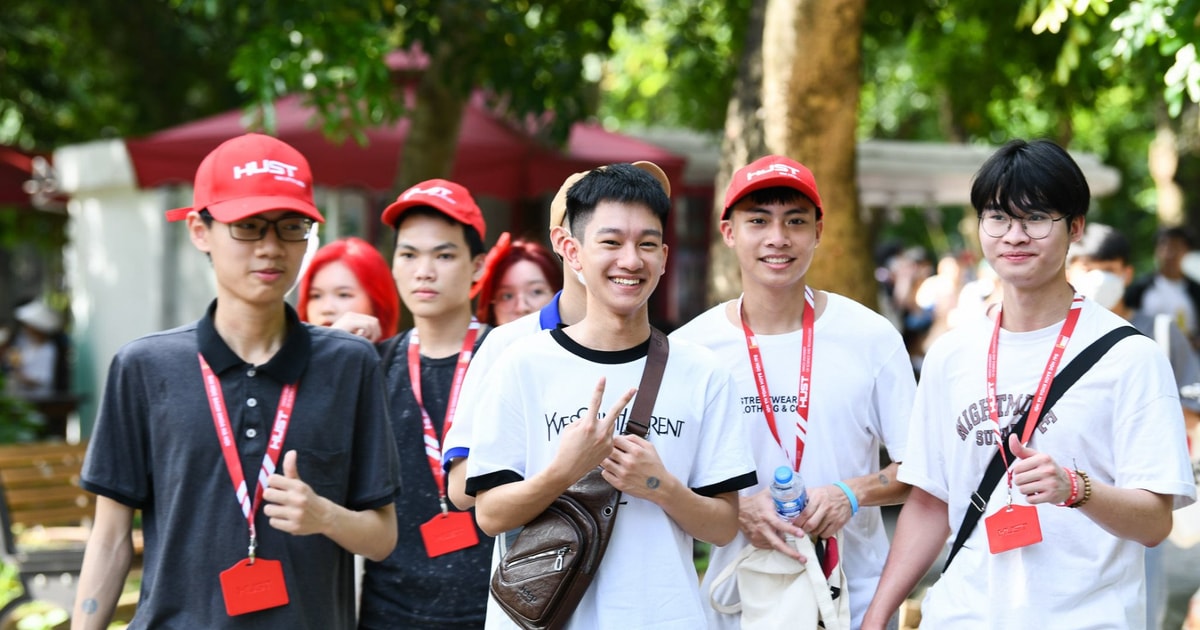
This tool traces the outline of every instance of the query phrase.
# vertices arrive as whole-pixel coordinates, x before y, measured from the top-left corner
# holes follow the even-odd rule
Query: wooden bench
[[[15,567],[23,591],[0,608],[0,628],[8,623],[18,606],[31,601],[45,601],[63,607],[69,614],[73,607],[76,585],[95,508],[95,496],[78,486],[87,443],[40,442],[36,443],[0,445],[0,517],[3,527],[2,561]],[[141,532],[135,530],[135,566],[140,564]],[[117,618],[129,619],[135,604],[126,603]]]

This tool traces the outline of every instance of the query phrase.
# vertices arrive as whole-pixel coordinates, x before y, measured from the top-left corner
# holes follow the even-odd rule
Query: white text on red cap
[[[422,189],[418,187],[414,187],[403,194],[403,200],[407,200],[412,197],[419,194],[424,195],[434,196],[456,205],[457,203],[453,197],[453,191],[445,187],[439,186],[435,186],[427,189]]]
[[[763,175],[767,175],[775,173],[799,179],[799,169],[782,164],[774,164],[763,169],[747,173],[746,176],[747,181],[751,181],[756,177]]]
[[[235,180],[245,176],[253,176],[263,174],[283,175],[286,177],[276,177],[275,180],[292,182],[304,189],[305,183],[294,176],[299,167],[276,160],[264,159],[261,164],[257,161],[248,162],[243,166],[233,166],[233,176]]]

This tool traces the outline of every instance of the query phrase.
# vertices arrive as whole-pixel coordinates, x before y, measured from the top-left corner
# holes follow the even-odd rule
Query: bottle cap
[[[775,470],[774,477],[776,483],[784,484],[792,482],[793,472],[789,466],[780,466]]]

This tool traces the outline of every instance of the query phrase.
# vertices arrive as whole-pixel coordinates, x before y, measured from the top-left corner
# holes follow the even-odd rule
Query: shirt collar
[[[301,323],[294,309],[284,303],[287,332],[282,346],[267,363],[255,368],[282,383],[298,383],[305,370],[311,354],[311,338],[307,327]],[[219,375],[230,369],[247,365],[243,360],[234,353],[216,331],[214,320],[217,303],[214,299],[197,325],[197,338],[199,349],[215,373]]]

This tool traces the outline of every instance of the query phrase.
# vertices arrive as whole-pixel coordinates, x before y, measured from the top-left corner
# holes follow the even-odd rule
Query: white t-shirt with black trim
[[[605,413],[624,392],[640,383],[649,342],[625,351],[607,352],[588,349],[575,342],[560,329],[532,335],[503,354],[490,371],[479,405],[495,414],[495,421],[476,423],[468,465],[467,489],[471,493],[527,478],[546,468],[556,454],[562,429],[585,412],[599,378],[608,379],[600,413]],[[693,539],[659,507],[650,501],[625,495],[607,552],[593,582],[568,626],[571,630],[622,628],[663,628],[689,630],[706,626],[693,560]],[[696,492],[706,496],[735,491],[755,484],[754,464],[742,431],[736,426],[730,375],[707,349],[682,341],[672,341],[664,377],[652,414],[648,438],[669,472]],[[506,616],[488,615],[487,628],[515,628]],[[625,417],[618,419],[616,430],[623,430]]]

